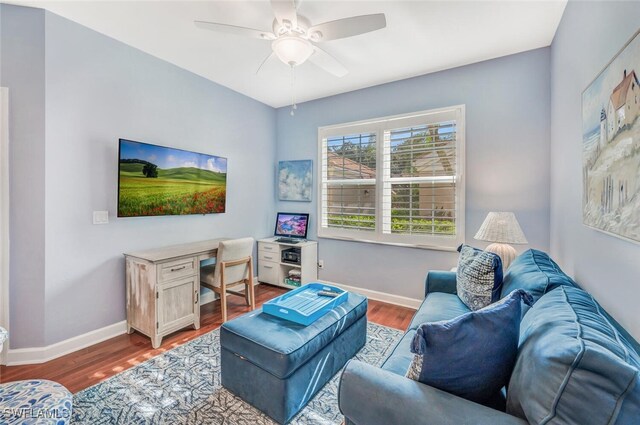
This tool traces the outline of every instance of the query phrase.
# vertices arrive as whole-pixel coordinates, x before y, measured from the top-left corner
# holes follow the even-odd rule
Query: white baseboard
[[[98,343],[122,334],[126,333],[126,320],[65,340],[48,346],[41,347],[13,349],[9,348],[7,355],[7,366],[43,363]]]
[[[126,333],[126,320],[120,322],[47,346],[40,347],[13,349],[9,348],[6,353],[6,366],[12,366],[43,363],[120,335]],[[212,290],[211,293],[201,299],[201,305],[211,302],[219,298]],[[254,286],[260,285],[256,276],[254,279]]]
[[[31,364],[40,364],[79,350],[117,336],[126,333],[126,320],[44,347],[13,349],[9,348],[6,355],[7,365],[11,366]],[[422,300],[361,288],[323,280],[319,280],[319,282],[339,287],[345,290],[362,294],[370,299],[406,307],[417,309]],[[201,304],[212,301],[203,299]],[[256,286],[259,284],[257,277],[254,281]]]
[[[417,299],[381,292],[364,288],[360,288],[346,285],[339,283],[322,280],[318,280],[318,282],[338,287],[347,291],[361,294],[372,300],[380,301],[392,304],[415,309],[419,307],[423,300]]]
[[[201,306],[215,301],[219,299],[219,297],[215,292],[211,291],[210,291],[200,295],[200,304]]]

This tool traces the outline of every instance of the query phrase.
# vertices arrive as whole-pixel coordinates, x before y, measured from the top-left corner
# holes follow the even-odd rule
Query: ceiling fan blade
[[[270,52],[272,53],[266,57],[262,62],[256,71],[256,74],[258,74],[266,63],[272,58],[276,55],[275,54],[274,52]]]
[[[274,34],[268,31],[264,31],[248,28],[225,24],[202,21],[194,21],[194,24],[199,28],[224,33],[255,38],[267,40],[272,40],[276,38]]]
[[[341,19],[327,22],[313,26],[307,31],[313,41],[327,41],[354,36],[381,29],[386,27],[386,19],[383,13],[378,14],[364,15]],[[314,36],[315,32],[320,34]]]
[[[338,77],[342,77],[348,74],[348,70],[335,58],[325,51],[314,45],[315,52],[310,56],[308,60],[317,66],[326,71]]]
[[[271,5],[275,16],[278,22],[282,25],[284,25],[284,21],[289,21],[294,29],[297,25],[297,16],[295,0],[271,0]]]

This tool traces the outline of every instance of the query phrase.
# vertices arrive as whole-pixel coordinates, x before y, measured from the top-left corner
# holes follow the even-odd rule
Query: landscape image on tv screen
[[[226,204],[226,188],[227,162],[226,158],[138,142],[120,139],[119,154],[119,172],[118,217],[224,213]]]

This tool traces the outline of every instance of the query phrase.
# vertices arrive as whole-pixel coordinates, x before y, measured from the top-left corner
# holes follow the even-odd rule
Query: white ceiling
[[[322,47],[345,65],[351,71],[344,77],[338,78],[324,72],[308,62],[297,68],[295,88],[298,102],[306,101],[550,45],[566,5],[566,0],[542,1],[333,1],[301,0],[297,11],[315,24],[351,16],[384,12],[388,27],[378,31],[350,38],[320,43]],[[201,30],[194,26],[193,20],[206,20],[266,30],[270,30],[273,17],[269,0],[249,1],[237,0],[215,1],[27,1],[8,2],[44,8],[274,107],[287,106],[291,100],[291,78],[288,66],[274,58],[256,75],[257,66],[271,53],[270,42]]]

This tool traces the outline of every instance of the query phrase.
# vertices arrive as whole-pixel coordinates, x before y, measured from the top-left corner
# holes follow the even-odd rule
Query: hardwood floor
[[[164,337],[161,347],[153,349],[149,338],[136,332],[130,335],[124,334],[100,343],[42,364],[18,366],[0,366],[0,383],[4,382],[27,379],[47,379],[59,382],[74,393],[98,383],[114,375],[215,329],[221,325],[220,301],[216,301],[201,307],[201,326],[199,330],[186,329]],[[368,320],[386,326],[402,330],[407,328],[415,310],[381,302],[369,300]],[[256,286],[256,306],[260,306],[265,302],[286,292],[283,288],[263,284]],[[227,299],[229,320],[248,311],[243,298],[231,296]]]

